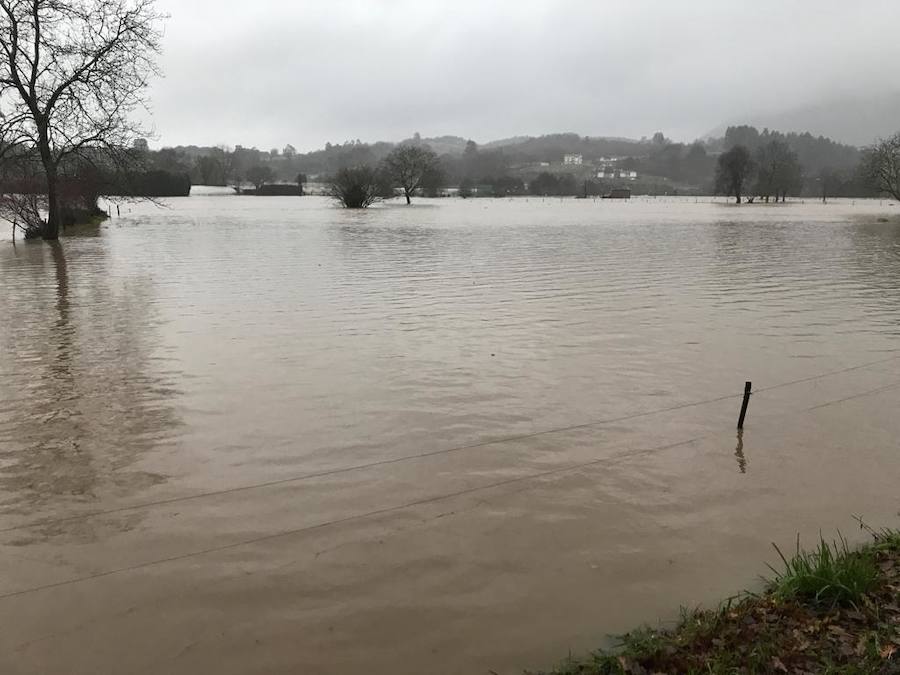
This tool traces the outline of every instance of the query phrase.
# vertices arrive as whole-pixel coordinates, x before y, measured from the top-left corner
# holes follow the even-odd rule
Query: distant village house
[[[602,169],[597,172],[597,178],[604,179],[610,179],[633,180],[631,181],[637,180],[638,175],[636,171],[606,169]]]

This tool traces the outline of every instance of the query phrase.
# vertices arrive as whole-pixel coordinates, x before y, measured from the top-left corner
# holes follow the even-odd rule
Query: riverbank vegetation
[[[840,535],[836,541],[821,540],[814,550],[804,551],[798,546],[791,555],[778,550],[780,564],[771,568],[762,593],[747,593],[712,610],[683,610],[679,624],[668,630],[644,627],[622,636],[616,649],[599,651],[583,659],[570,659],[547,675],[646,675],[660,673],[748,673],[847,674],[900,673],[900,532],[889,530],[871,531],[872,541],[859,548],[851,548]]]

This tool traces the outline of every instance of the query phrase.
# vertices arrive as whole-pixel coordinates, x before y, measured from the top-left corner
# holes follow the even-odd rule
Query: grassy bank
[[[821,540],[815,550],[803,551],[798,544],[792,556],[779,553],[781,564],[772,568],[762,594],[746,594],[713,610],[683,611],[678,625],[670,630],[638,629],[621,637],[615,651],[599,651],[581,660],[569,659],[551,675],[589,675],[679,673],[767,673],[900,674],[900,531],[869,531],[873,540],[858,549],[851,549],[842,538],[832,542]]]

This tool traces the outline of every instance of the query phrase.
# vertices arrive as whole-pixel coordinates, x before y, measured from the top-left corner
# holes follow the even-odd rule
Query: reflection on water
[[[737,446],[735,451],[735,455],[740,473],[744,475],[747,471],[747,458],[745,457],[744,450],[743,436],[744,432],[741,428],[737,433]]]
[[[167,399],[177,393],[170,378],[155,371],[149,350],[154,348],[155,320],[148,279],[112,279],[106,264],[107,249],[101,239],[68,238],[52,244],[31,243],[0,252],[4,294],[0,297],[1,335],[5,356],[0,362],[3,390],[0,400],[0,486],[3,512],[9,515],[70,514],[118,495],[131,495],[162,480],[161,476],[133,467],[143,454],[177,432],[178,421]],[[91,539],[101,532],[133,525],[135,514],[120,518],[97,519],[65,527],[66,536]],[[63,529],[47,527],[21,533],[14,543],[26,543],[36,537],[62,535]]]
[[[444,200],[429,208],[384,207],[351,214],[317,198],[191,197],[162,210],[146,205],[105,225],[98,236],[0,247],[0,622],[0,671],[9,655],[26,673],[195,672],[520,672],[683,604],[738,590],[775,537],[826,528],[851,513],[896,513],[896,388],[900,350],[900,227],[870,204],[736,208],[683,201]],[[747,428],[752,447],[733,432],[743,382],[761,383]],[[882,364],[829,379],[806,379],[870,361]],[[790,381],[803,386],[766,389]]]

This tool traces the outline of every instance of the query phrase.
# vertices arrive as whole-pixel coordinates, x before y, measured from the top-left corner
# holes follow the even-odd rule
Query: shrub
[[[356,209],[365,208],[378,200],[378,177],[376,172],[372,167],[365,165],[342,168],[330,179],[330,193],[343,207]]]

